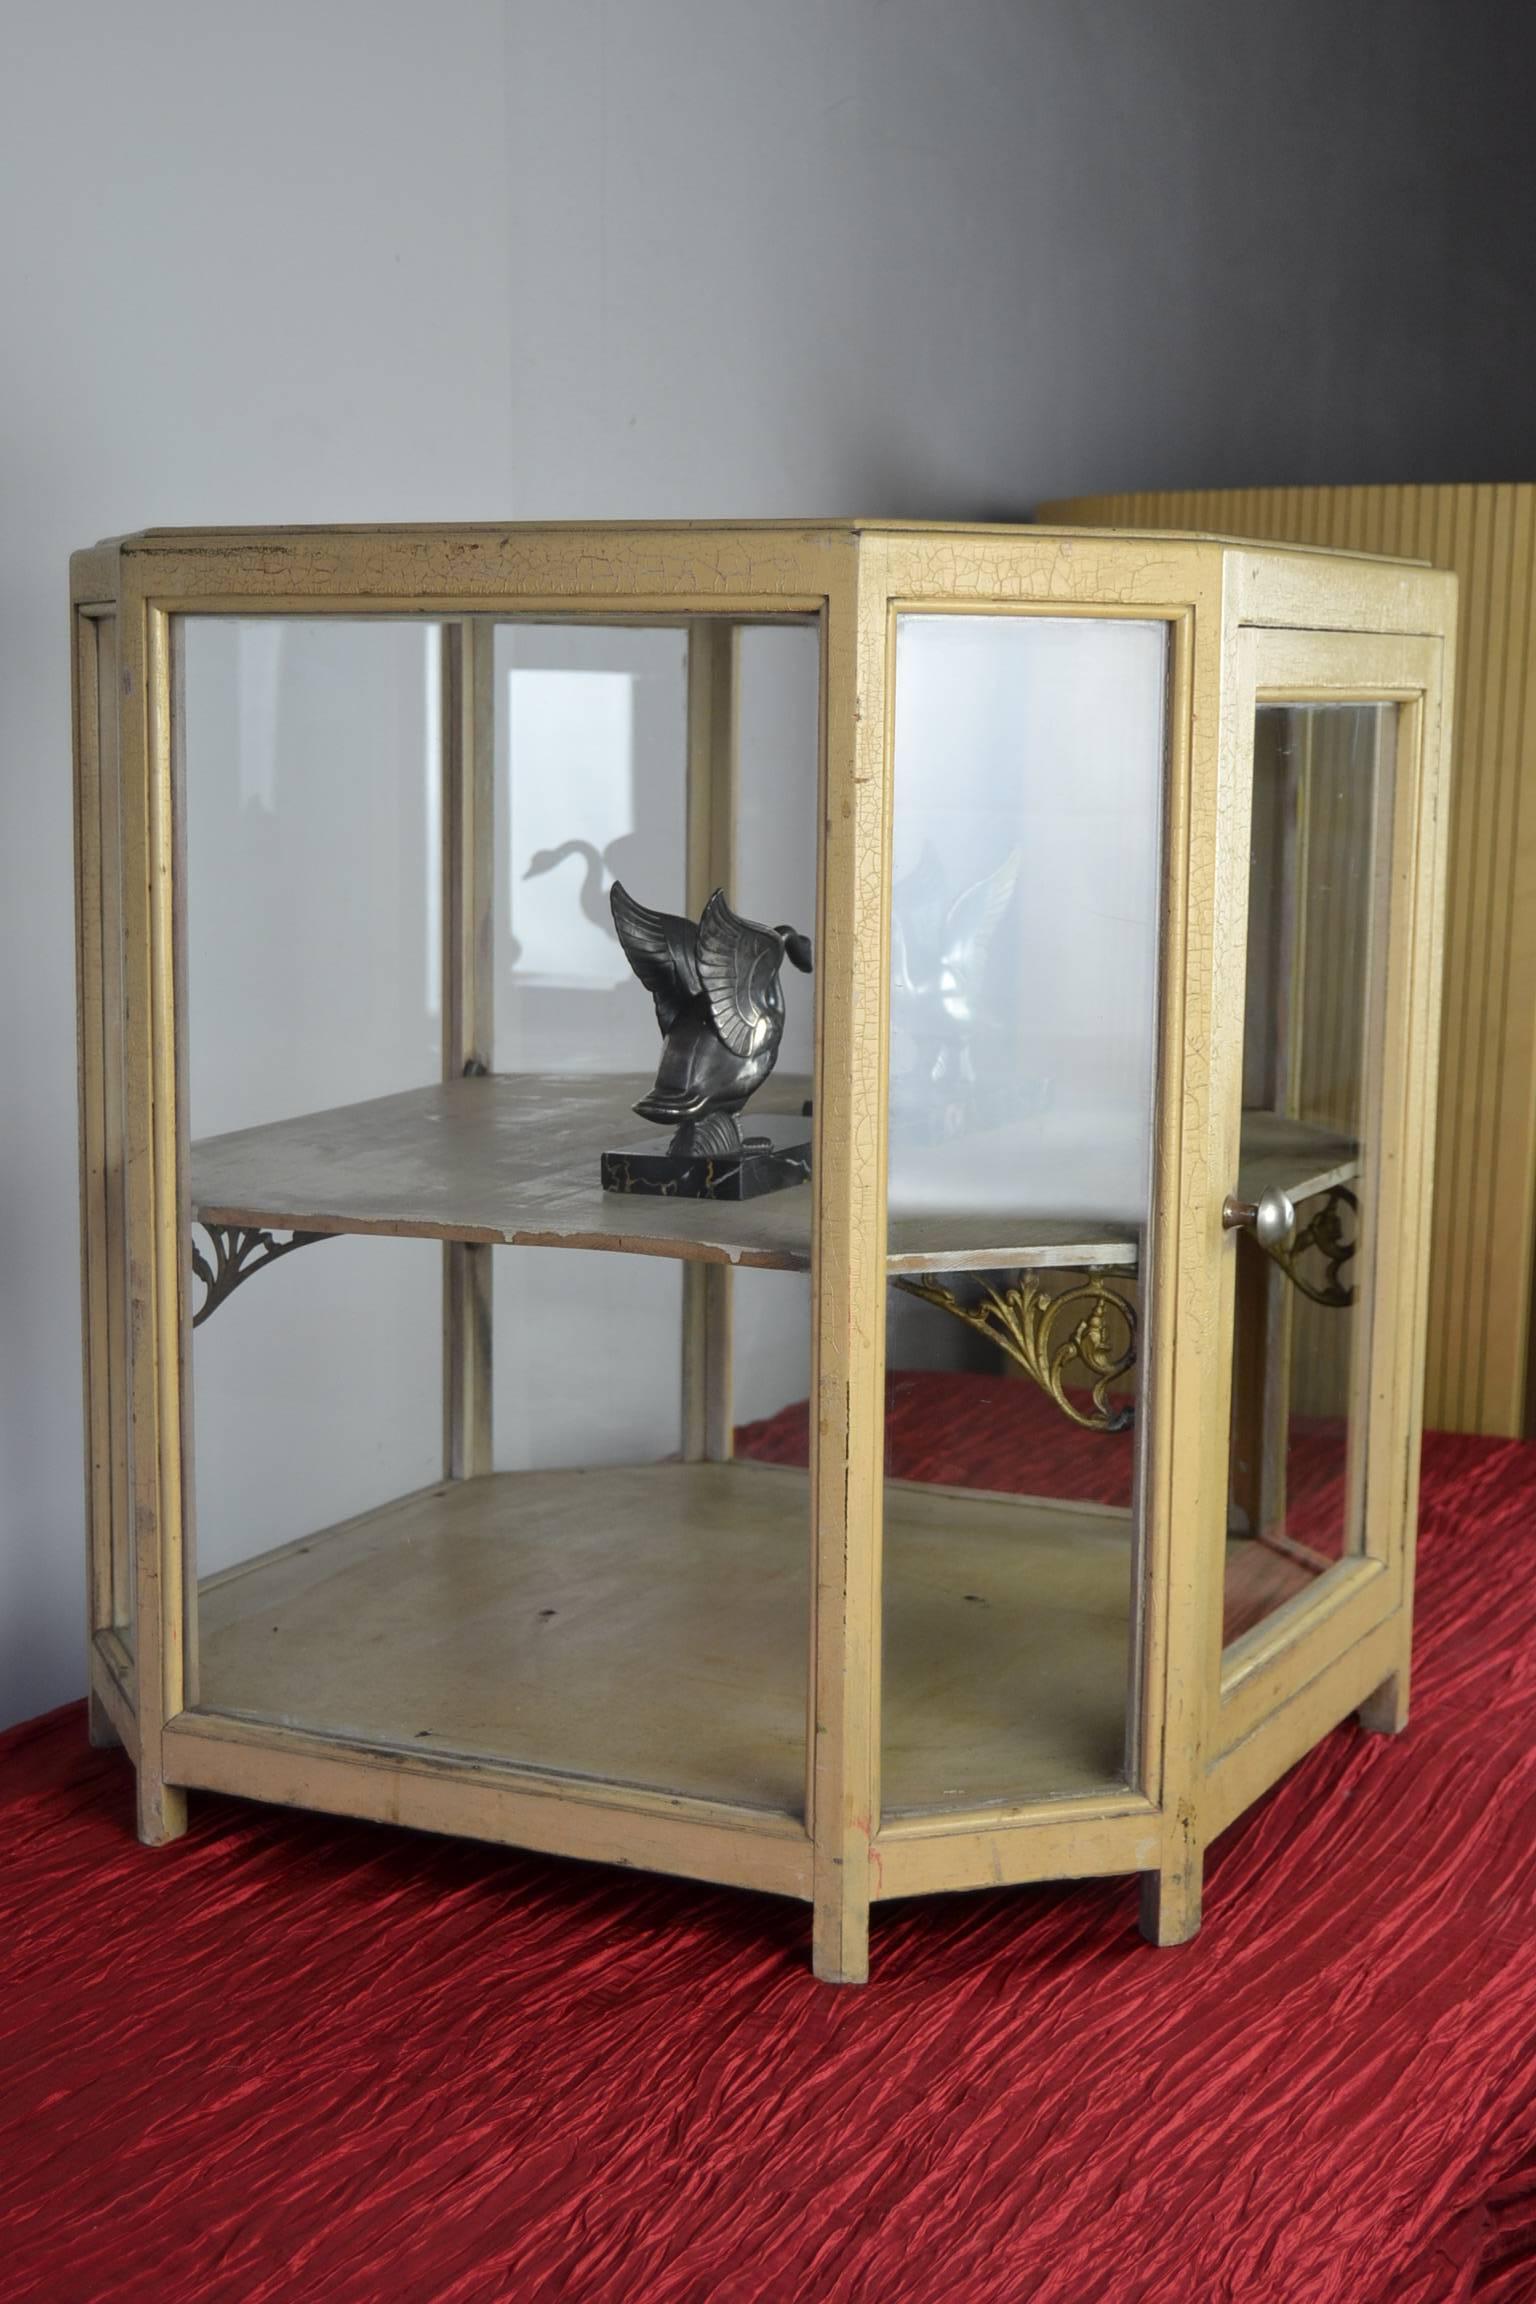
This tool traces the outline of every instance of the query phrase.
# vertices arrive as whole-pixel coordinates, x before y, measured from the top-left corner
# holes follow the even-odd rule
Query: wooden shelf
[[[648,1128],[630,1109],[650,1082],[626,1077],[497,1074],[418,1089],[203,1140],[192,1146],[192,1215],[202,1223],[317,1232],[429,1237],[492,1244],[605,1249],[808,1270],[810,1194],[806,1187],[743,1203],[675,1201],[604,1193],[598,1180],[601,1152],[615,1145],[644,1140]],[[760,1101],[764,1111],[795,1112],[806,1095],[804,1082],[772,1081]]]
[[[744,1203],[669,1200],[604,1193],[597,1180],[602,1151],[645,1134],[629,1108],[649,1083],[634,1077],[488,1076],[414,1090],[202,1140],[191,1147],[191,1213],[195,1221],[218,1226],[438,1238],[482,1243],[598,1249],[801,1271],[810,1267],[812,1192],[808,1184]],[[983,1211],[893,1217],[886,1258],[890,1272],[1097,1267],[1135,1270],[1138,1251],[1134,1226]],[[1246,1116],[1240,1190],[1252,1198],[1277,1181],[1299,1199],[1355,1174],[1356,1152],[1350,1140],[1264,1114]],[[809,1086],[802,1080],[772,1080],[754,1110],[798,1112]]]
[[[788,1270],[809,1270],[813,1191],[808,1184],[743,1203],[671,1200],[605,1193],[598,1182],[600,1154],[613,1145],[643,1141],[648,1128],[630,1110],[649,1078],[494,1075],[425,1088],[203,1140],[192,1145],[191,1210],[194,1220],[220,1226],[441,1238],[495,1244],[602,1249]],[[1135,1267],[1134,1229],[984,1212],[896,1219],[891,1226],[889,1266],[895,1272],[1095,1263]],[[774,1078],[751,1109],[765,1113],[800,1111],[810,1083]]]
[[[494,1475],[431,1489],[205,1581],[199,1597],[200,1709],[279,1721],[356,1742],[486,1756],[557,1775],[803,1814],[810,1512],[804,1472],[740,1463]],[[1114,1790],[1121,1782],[1131,1593],[1130,1516],[1114,1510],[893,1483],[886,1490],[884,1785],[887,1816]]]
[[[1360,1157],[1358,1144],[1347,1136],[1265,1111],[1251,1110],[1243,1113],[1239,1197],[1256,1202],[1268,1188],[1279,1187],[1297,1204],[1336,1186],[1348,1184],[1359,1175]]]

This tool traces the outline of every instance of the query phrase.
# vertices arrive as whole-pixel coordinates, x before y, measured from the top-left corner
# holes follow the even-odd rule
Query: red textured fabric
[[[134,1845],[125,1761],[87,1751],[78,1707],[0,1739],[0,2295],[9,2303],[260,2304],[581,2299],[593,2304],[1218,2304],[1518,2304],[1536,2289],[1536,1446],[1438,1438],[1426,1446],[1420,1624],[1413,1727],[1395,1740],[1339,1729],[1212,1852],[1204,1930],[1189,1948],[1156,1953],[1136,1938],[1132,1884],[1109,1881],[914,1902],[876,1911],[871,1984],[836,1993],[808,1975],[806,1912],[787,1903],[206,1798],[185,1841],[155,1853]]]
[[[1019,1491],[1124,1508],[1132,1501],[1135,1431],[1105,1434],[1074,1425],[1037,1387],[1015,1377],[905,1369],[887,1376],[885,1469],[896,1477],[986,1489]],[[1347,1468],[1346,1421],[1291,1417],[1286,1467],[1287,1524],[1293,1534],[1323,1544],[1342,1524]],[[736,1452],[761,1461],[805,1465],[808,1452],[808,1404],[803,1401],[737,1431]]]
[[[885,1467],[893,1477],[1124,1507],[1132,1502],[1135,1432],[1107,1434],[1078,1427],[1037,1387],[1016,1378],[973,1373],[905,1370],[889,1373],[886,1392]],[[1291,1417],[1286,1463],[1286,1532],[1328,1558],[1338,1558],[1345,1521],[1348,1456],[1346,1421]],[[1311,1581],[1315,1571],[1261,1544],[1227,1565],[1223,1632],[1229,1642]],[[801,1402],[736,1432],[736,1453],[766,1462],[803,1466],[808,1461],[808,1404]]]

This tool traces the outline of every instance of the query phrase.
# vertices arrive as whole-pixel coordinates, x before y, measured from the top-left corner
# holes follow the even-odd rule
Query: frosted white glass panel
[[[1147,1210],[1153,1092],[1167,628],[1158,622],[1009,615],[902,615],[897,628],[892,936],[890,1201],[894,1214],[968,1208],[1139,1223]]]

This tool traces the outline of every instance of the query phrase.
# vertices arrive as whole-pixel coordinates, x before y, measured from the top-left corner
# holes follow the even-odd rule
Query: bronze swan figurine
[[[811,940],[789,925],[768,926],[739,917],[716,888],[697,922],[642,906],[616,881],[609,896],[618,939],[637,977],[651,995],[664,1044],[654,1086],[633,1108],[640,1117],[677,1129],[672,1148],[676,1153],[726,1153],[742,1146],[736,1115],[774,1069],[784,1028],[786,1009],[779,975],[786,956],[800,972],[812,972]]]

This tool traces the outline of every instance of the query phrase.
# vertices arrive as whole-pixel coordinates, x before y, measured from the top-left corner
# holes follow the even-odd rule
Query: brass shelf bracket
[[[979,1300],[967,1301],[941,1282],[898,1278],[897,1287],[945,1311],[997,1344],[1053,1401],[1068,1418],[1085,1429],[1113,1434],[1128,1429],[1134,1422],[1134,1403],[1110,1404],[1110,1387],[1134,1368],[1137,1345],[1137,1315],[1134,1303],[1100,1274],[1088,1272],[1053,1290],[1029,1274],[1004,1289],[984,1283]],[[1092,1411],[1082,1410],[1066,1391],[1067,1374],[1076,1366],[1089,1381]]]
[[[204,1289],[203,1301],[192,1317],[194,1329],[202,1324],[243,1281],[290,1252],[331,1235],[298,1231],[283,1239],[264,1229],[231,1227],[203,1224],[198,1226],[211,1245],[211,1259],[199,1249],[194,1235],[191,1260],[194,1278]]]
[[[1348,1308],[1356,1302],[1357,1286],[1344,1277],[1345,1267],[1355,1258],[1358,1242],[1358,1201],[1348,1186],[1332,1186],[1311,1218],[1286,1246],[1269,1246],[1265,1250],[1294,1286],[1311,1301],[1327,1308]],[[1309,1253],[1323,1258],[1322,1278],[1308,1277],[1300,1262]],[[1346,1210],[1349,1230],[1346,1238]]]

